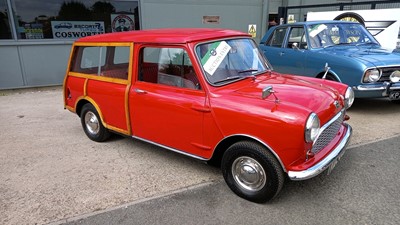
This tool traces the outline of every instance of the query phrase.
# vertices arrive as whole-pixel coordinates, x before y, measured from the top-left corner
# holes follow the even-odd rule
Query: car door
[[[205,93],[202,89],[196,74],[191,63],[191,60],[183,47],[164,47],[142,46],[140,52],[137,81],[132,86],[129,100],[132,130],[135,137],[139,138],[177,150],[201,157],[205,155],[203,145],[203,121],[204,113],[210,113],[209,109],[205,104]]]
[[[308,48],[305,36],[304,28],[301,26],[297,26],[293,27],[286,27],[278,28],[274,31],[269,39],[264,44],[263,51],[272,65],[275,70],[282,73],[287,73],[291,74],[304,75],[304,65],[307,59],[308,52]]]

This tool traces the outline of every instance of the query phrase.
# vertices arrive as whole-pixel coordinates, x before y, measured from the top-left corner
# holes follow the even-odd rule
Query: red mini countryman
[[[274,72],[249,35],[238,31],[215,29],[161,29],[126,32],[92,36],[77,40],[73,45],[64,83],[64,107],[79,116],[85,133],[91,140],[99,142],[107,140],[111,131],[157,145],[176,152],[220,166],[225,180],[232,191],[243,198],[256,202],[265,202],[276,196],[282,188],[286,176],[292,180],[310,179],[326,170],[330,171],[343,154],[351,136],[352,128],[344,122],[349,118],[345,111],[352,105],[354,98],[352,89],[346,85],[328,80],[284,75]]]

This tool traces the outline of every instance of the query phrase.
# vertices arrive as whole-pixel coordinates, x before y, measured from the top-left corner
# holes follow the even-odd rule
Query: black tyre
[[[110,135],[109,131],[104,127],[102,123],[99,115],[97,111],[93,105],[88,103],[83,106],[80,117],[81,119],[81,123],[84,131],[89,138],[94,141],[98,142],[102,142],[108,139]]]
[[[279,163],[273,155],[264,147],[254,142],[248,141],[243,141],[234,144],[224,153],[221,166],[224,179],[231,190],[239,196],[253,202],[262,203],[272,199],[279,193],[284,183],[284,173]]]

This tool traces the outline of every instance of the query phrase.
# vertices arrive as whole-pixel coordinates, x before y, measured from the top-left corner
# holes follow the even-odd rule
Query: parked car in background
[[[285,177],[295,180],[302,180],[314,177],[326,170],[330,171],[343,154],[352,132],[351,128],[345,121],[349,119],[345,111],[352,105],[354,98],[352,89],[344,84],[320,79],[283,75],[273,71],[253,40],[248,34],[237,31],[216,29],[161,29],[97,35],[79,39],[73,45],[64,84],[64,107],[80,116],[83,130],[90,139],[99,142],[107,140],[111,131],[160,146],[173,151],[221,166],[223,175],[228,185],[237,195],[254,202],[264,202],[276,196],[283,186]]]
[[[66,23],[61,23],[54,26],[56,29],[62,29],[60,28],[71,29],[73,27],[72,23],[70,23],[64,22]]]
[[[275,71],[319,78],[323,78],[344,83],[353,88],[356,97],[361,98],[387,97],[392,100],[400,100],[400,53],[392,50],[383,49],[370,33],[360,24],[355,22],[333,21],[309,21],[276,26],[270,29],[261,40],[260,47],[272,65]],[[330,69],[325,76],[325,67],[326,63]]]

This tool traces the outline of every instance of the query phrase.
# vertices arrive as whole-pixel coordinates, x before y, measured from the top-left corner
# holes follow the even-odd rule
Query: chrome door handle
[[[147,92],[143,90],[139,89],[135,88],[137,89],[134,89],[135,93],[140,94],[146,94]]]

